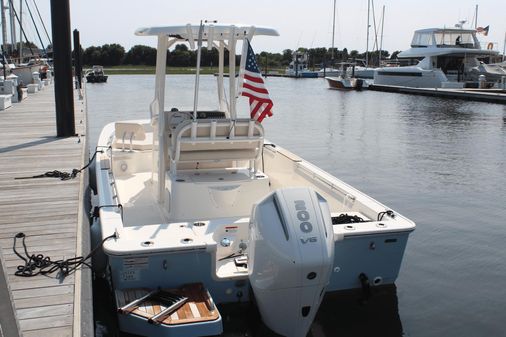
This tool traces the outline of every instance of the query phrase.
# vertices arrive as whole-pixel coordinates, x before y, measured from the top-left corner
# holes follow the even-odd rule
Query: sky
[[[140,27],[193,23],[197,24],[202,20],[217,20],[222,23],[238,23],[272,27],[278,30],[280,37],[257,37],[253,42],[254,51],[281,52],[285,49],[331,47],[332,43],[332,22],[333,0],[314,0],[310,1],[290,0],[258,0],[254,1],[236,0],[185,0],[181,1],[159,0],[70,0],[71,8],[71,27],[79,30],[83,48],[110,43],[119,43],[127,50],[134,45],[139,44],[156,46],[155,37],[138,37],[133,34],[136,29]],[[488,37],[480,36],[483,48],[490,42],[494,42],[494,49],[502,52],[506,33],[506,0],[425,0],[421,1],[405,0],[373,0],[378,28],[383,4],[385,8],[385,15],[383,35],[383,49],[391,52],[408,49],[415,29],[442,27],[452,27],[462,19],[470,22],[463,27],[474,28],[471,22],[474,18],[475,6],[478,5],[478,26],[491,26]],[[342,49],[365,51],[367,39],[367,0],[336,0],[336,9],[335,48]],[[28,0],[36,1],[42,15],[46,20],[46,25],[50,31],[50,1]],[[369,44],[371,50],[374,41],[374,26],[371,12],[371,24]],[[28,35],[35,37],[34,30],[27,29]],[[378,43],[381,38],[378,31]]]

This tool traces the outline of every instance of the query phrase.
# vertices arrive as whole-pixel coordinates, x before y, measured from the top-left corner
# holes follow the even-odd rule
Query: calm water
[[[374,92],[341,92],[328,90],[324,80],[308,79],[268,78],[266,83],[274,103],[274,117],[264,120],[267,137],[417,222],[417,228],[409,240],[396,290],[391,289],[377,296],[367,304],[357,304],[356,298],[334,302],[333,315],[321,316],[312,332],[314,336],[480,336],[506,336],[504,325],[506,310],[506,107],[502,105]],[[137,76],[110,76],[107,84],[87,84],[90,133],[94,143],[104,124],[120,119],[148,118],[148,105],[153,97],[154,75]],[[165,107],[191,107],[194,77],[190,76],[168,77],[167,85],[171,91]],[[200,107],[216,107],[215,77],[204,75],[201,79]],[[247,100],[240,98],[243,116],[247,117]]]

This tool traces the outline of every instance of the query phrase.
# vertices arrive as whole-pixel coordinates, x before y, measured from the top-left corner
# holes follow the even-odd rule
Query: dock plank
[[[83,219],[82,218],[84,178],[80,175],[75,179],[63,181],[57,178],[14,179],[18,177],[29,177],[55,170],[70,172],[75,168],[82,168],[86,155],[86,101],[78,99],[78,92],[74,89],[75,117],[76,133],[81,136],[62,138],[56,138],[56,128],[54,94],[54,86],[50,86],[30,96],[25,100],[0,113],[0,248],[3,254],[12,296],[22,335],[26,337],[36,337],[56,336],[60,337],[81,336],[81,319],[88,319],[80,316],[81,305],[80,296],[81,272],[73,274],[62,279],[40,275],[32,277],[15,276],[16,267],[24,262],[12,250],[13,236],[19,232],[25,233],[27,246],[29,254],[43,254],[54,260],[74,257],[83,253],[80,243]],[[20,241],[19,250],[23,251]]]

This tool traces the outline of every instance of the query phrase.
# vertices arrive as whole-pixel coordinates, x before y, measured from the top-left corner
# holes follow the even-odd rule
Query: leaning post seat
[[[198,119],[196,120],[187,120],[180,123],[171,133],[169,153],[171,168],[171,172],[176,173],[178,163],[186,163],[232,161],[249,161],[250,165],[250,169],[256,170],[256,160],[260,156],[264,140],[264,131],[261,125],[253,120],[247,119],[238,119],[234,120],[228,119]]]
[[[146,132],[146,125],[140,122],[130,121],[126,122],[115,122],[115,140],[112,147],[119,148],[123,150],[128,149],[129,151],[136,150],[142,151],[147,150],[151,150],[153,146],[153,139],[152,132]]]

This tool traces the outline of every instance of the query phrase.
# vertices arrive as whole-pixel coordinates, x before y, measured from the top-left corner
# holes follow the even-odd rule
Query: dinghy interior
[[[137,30],[136,35],[158,37],[154,99],[149,107],[150,119],[121,121],[106,125],[99,137],[95,167],[99,219],[92,231],[96,242],[104,240],[102,265],[109,278],[116,297],[120,330],[144,336],[196,336],[219,335],[224,331],[219,306],[226,303],[254,301],[265,324],[276,333],[290,337],[306,336],[325,293],[393,284],[397,277],[409,235],[416,227],[412,221],[312,164],[266,139],[263,125],[254,119],[237,117],[238,86],[244,79],[244,71],[237,77],[228,77],[228,96],[224,84],[224,51],[230,53],[229,72],[235,71],[236,44],[246,39],[251,42],[255,36],[278,36],[277,30],[262,27],[205,23],[206,24],[144,28]],[[219,52],[219,73],[217,77],[217,110],[198,110],[198,65],[194,96],[194,110],[186,110],[165,101],[166,67],[167,49],[177,43],[188,43],[192,49],[217,48]],[[239,66],[244,69],[244,55]]]

